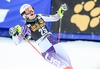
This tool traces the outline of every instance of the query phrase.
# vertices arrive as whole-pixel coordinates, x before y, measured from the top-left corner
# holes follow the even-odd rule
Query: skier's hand
[[[22,33],[22,29],[20,25],[16,25],[15,27],[19,35],[20,34]]]
[[[22,34],[24,40],[28,41],[30,38],[31,40],[31,36],[27,35],[23,36]]]
[[[61,5],[57,12],[59,15],[61,19],[63,17],[63,13],[68,10],[67,5],[65,3]]]
[[[22,31],[20,26],[18,25],[14,26],[16,27],[12,27],[9,29],[9,33],[11,36],[15,36],[21,34]]]

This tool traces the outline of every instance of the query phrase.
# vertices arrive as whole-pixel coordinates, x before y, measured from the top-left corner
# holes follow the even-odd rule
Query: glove
[[[9,29],[9,33],[11,36],[15,36],[21,34],[22,30],[20,26],[18,25],[14,26],[16,27],[12,27]]]
[[[27,40],[31,39],[31,36],[27,35],[23,36],[23,39],[27,41]]]
[[[61,19],[63,17],[63,13],[68,10],[67,5],[65,3],[61,5],[57,12],[60,16]]]

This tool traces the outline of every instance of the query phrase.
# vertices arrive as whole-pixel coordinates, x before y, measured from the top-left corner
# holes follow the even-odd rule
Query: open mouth
[[[29,15],[31,16],[35,15],[33,14]]]

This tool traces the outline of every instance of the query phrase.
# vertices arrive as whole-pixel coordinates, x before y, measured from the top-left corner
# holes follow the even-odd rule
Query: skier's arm
[[[18,25],[14,27],[12,27],[9,29],[9,33],[12,37],[14,43],[17,45],[22,41],[22,35],[21,37],[22,28]]]
[[[54,22],[59,20],[60,18],[59,14],[57,13],[53,15],[49,15],[37,14],[40,16],[44,19],[45,22]]]
[[[43,18],[45,22],[53,22],[57,21],[61,18],[62,19],[64,11],[65,11],[69,10],[67,9],[67,5],[66,4],[62,4],[58,10],[56,14],[52,15],[47,15],[37,14],[39,15]]]
[[[11,35],[13,40],[16,45],[18,45],[20,43],[22,43],[20,42],[24,39],[22,38],[28,39],[32,38],[30,37],[31,35],[31,33],[29,29],[26,25],[22,27],[18,25],[14,26],[16,27],[11,27],[9,30],[9,34]]]
[[[21,37],[23,36],[18,35],[20,36],[15,35],[17,36],[12,36],[13,41],[15,44],[16,45],[20,44],[23,38]]]

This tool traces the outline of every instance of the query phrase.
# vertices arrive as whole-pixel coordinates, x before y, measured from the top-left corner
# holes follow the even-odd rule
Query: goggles
[[[29,10],[27,13],[25,12],[26,15],[28,15],[34,12],[33,10]]]

